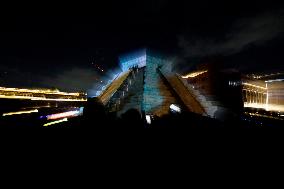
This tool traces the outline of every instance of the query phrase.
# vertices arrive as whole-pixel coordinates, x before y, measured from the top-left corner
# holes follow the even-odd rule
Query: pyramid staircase
[[[106,88],[98,97],[104,105],[108,104],[108,103],[112,97],[122,85],[129,76],[131,72],[131,70],[127,71],[122,73],[114,79],[112,83],[108,86]]]
[[[187,108],[189,110],[195,113],[203,115],[206,115],[206,111],[200,102],[196,99],[195,95],[192,94],[192,91],[188,90],[188,89],[184,84],[179,78],[178,75],[172,73],[162,69],[160,69],[158,70],[162,77],[164,77],[170,85],[171,87],[179,97]]]
[[[176,78],[178,78],[190,92],[194,97],[201,105],[204,109],[206,113],[206,115],[212,118],[218,119],[218,116],[216,116],[217,111],[222,112],[226,112],[229,110],[226,108],[219,102],[217,97],[213,95],[209,95],[204,92],[203,91],[195,87],[189,83],[179,75],[176,74]]]
[[[138,69],[134,69],[130,71],[129,72],[128,76],[124,79],[120,86],[119,86],[106,105],[109,111],[112,112],[117,112],[118,116],[124,113],[128,110],[131,109],[135,109],[141,112],[141,110],[143,99],[143,86],[144,68],[140,68]]]

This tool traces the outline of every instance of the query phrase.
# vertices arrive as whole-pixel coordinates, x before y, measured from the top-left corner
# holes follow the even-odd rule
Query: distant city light
[[[68,120],[69,119],[65,118],[57,121],[50,122],[46,124],[42,125],[45,127],[56,124],[64,122],[67,122]]]
[[[8,116],[15,115],[26,114],[37,113],[38,111],[38,109],[34,109],[36,110],[24,111],[13,112],[7,113],[5,113],[1,116]]]

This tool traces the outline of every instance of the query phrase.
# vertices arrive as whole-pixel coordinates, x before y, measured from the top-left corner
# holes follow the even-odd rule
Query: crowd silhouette
[[[88,102],[84,108],[84,112],[82,117],[79,117],[70,122],[71,126],[76,127],[88,129],[105,129],[109,128],[118,129],[132,129],[155,128],[210,128],[223,127],[222,123],[215,120],[198,115],[191,112],[184,111],[180,113],[174,113],[169,110],[169,114],[165,115],[161,117],[153,116],[151,118],[151,124],[146,123],[145,115],[139,111],[135,109],[130,109],[125,112],[119,116],[114,112],[109,113],[105,108],[98,98],[93,98],[88,100]]]
[[[137,129],[166,128],[195,129],[207,129],[224,128],[228,129],[237,128],[259,128],[259,125],[252,122],[248,124],[244,124],[241,119],[237,118],[226,120],[225,122],[221,121],[187,111],[175,112],[169,110],[169,113],[160,117],[151,115],[151,123],[147,122],[145,113],[141,112],[136,109],[130,109],[120,115],[116,112],[109,112],[98,98],[89,98],[84,108],[83,115],[77,117],[71,118],[66,122],[46,127],[43,127],[43,122],[38,118],[36,114],[28,118],[11,119],[7,119],[7,122],[0,121],[1,128],[33,129],[40,128],[50,129],[57,128],[71,128],[87,130],[108,129],[122,129],[133,130]],[[264,125],[263,123],[262,127],[271,127],[271,124]]]

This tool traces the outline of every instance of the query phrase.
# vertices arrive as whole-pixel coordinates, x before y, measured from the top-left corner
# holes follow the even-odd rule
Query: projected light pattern
[[[102,94],[107,88],[111,86],[112,83],[122,75],[123,75],[123,72],[121,73],[114,74],[112,79],[107,82],[107,84],[102,86],[101,89],[101,90],[96,91],[95,95],[92,97],[97,97],[101,95],[102,95]]]
[[[128,70],[133,67],[138,66],[138,68],[141,68],[146,66],[146,49],[144,49],[144,50],[133,53],[128,54],[119,58],[120,66],[123,72]]]
[[[106,87],[106,90],[102,91],[102,92],[99,97],[99,98],[103,104],[107,104],[112,96],[113,96],[123,83],[127,78],[131,72],[129,69],[128,71],[124,72],[121,73],[110,85]]]
[[[171,91],[170,93],[169,87],[166,83],[158,70],[160,70],[163,66],[163,70],[170,70],[171,66],[171,62],[165,60],[162,56],[157,53],[153,53],[146,49],[121,56],[119,60],[122,71],[127,71],[133,68],[145,68],[140,70],[144,72],[142,78],[141,77],[142,83],[141,88],[143,87],[141,102],[140,108],[147,114],[153,114],[161,116],[162,115],[168,113],[170,104],[172,103],[176,103],[175,97],[173,97]],[[133,82],[141,83],[135,79],[138,78],[133,78],[136,80]]]
[[[148,113],[153,113],[153,111],[163,104],[164,100],[160,90],[159,89],[161,80],[158,72],[156,71],[159,66],[162,65],[162,60],[154,57],[147,56],[147,65],[145,71],[144,97],[143,102],[143,110]]]

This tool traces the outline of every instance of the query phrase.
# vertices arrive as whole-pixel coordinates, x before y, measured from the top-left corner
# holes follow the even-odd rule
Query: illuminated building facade
[[[3,113],[11,111],[13,112],[23,108],[32,108],[35,112],[38,108],[49,107],[47,108],[58,107],[82,107],[87,100],[87,95],[84,93],[72,93],[62,92],[58,90],[44,89],[26,89],[12,88],[0,87],[0,113]],[[25,110],[18,112],[21,114],[30,112]]]
[[[282,73],[271,73],[267,74],[251,74],[244,76],[243,81],[243,96],[244,106],[247,108],[259,109],[263,109],[267,111],[282,112],[284,112],[284,74]]]
[[[0,98],[5,99],[22,99],[38,101],[86,101],[86,94],[84,93],[74,93],[60,92],[59,90],[41,89],[26,89],[10,88],[0,87]]]

